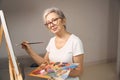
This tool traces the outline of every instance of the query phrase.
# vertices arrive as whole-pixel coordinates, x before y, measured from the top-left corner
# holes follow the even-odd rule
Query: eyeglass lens
[[[52,19],[52,21],[45,24],[46,26],[50,26],[52,24],[57,24],[57,20],[61,18],[54,18],[56,19]]]

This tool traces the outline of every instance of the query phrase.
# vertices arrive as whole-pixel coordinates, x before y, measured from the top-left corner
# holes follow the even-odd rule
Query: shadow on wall
[[[117,44],[118,40],[118,28],[119,24],[118,20],[119,22],[119,16],[118,18],[119,14],[118,10],[119,12],[118,7],[118,3],[116,1],[112,0],[110,0],[110,4],[109,2],[110,6],[109,11],[109,20],[108,27],[109,25],[108,31],[108,35],[109,33],[108,38],[108,61],[112,61],[115,60],[116,62],[117,57],[116,59],[117,55],[117,46],[118,42]]]

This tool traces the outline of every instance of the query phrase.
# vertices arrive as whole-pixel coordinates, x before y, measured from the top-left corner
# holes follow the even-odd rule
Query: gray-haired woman
[[[37,54],[36,53],[28,43],[27,41],[23,42],[22,44],[22,48],[26,50],[29,55],[35,60],[38,65],[41,65],[41,63],[48,62],[62,62],[75,63],[79,63],[78,67],[74,69],[71,70],[68,78],[64,80],[79,80],[79,76],[82,75],[83,71],[83,64],[84,52],[82,42],[76,35],[72,34],[66,30],[66,18],[62,11],[60,9],[53,7],[52,8],[46,9],[44,12],[44,13],[43,17],[45,26],[52,32],[55,36],[51,38],[46,48],[46,53],[44,57],[44,58],[40,56]]]

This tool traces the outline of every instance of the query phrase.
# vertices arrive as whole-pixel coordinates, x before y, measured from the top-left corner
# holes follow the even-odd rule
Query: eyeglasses
[[[51,20],[53,21],[45,23],[45,26],[49,26],[48,27],[52,25],[50,24],[57,24],[58,23],[58,19],[62,19],[59,17],[57,18]]]

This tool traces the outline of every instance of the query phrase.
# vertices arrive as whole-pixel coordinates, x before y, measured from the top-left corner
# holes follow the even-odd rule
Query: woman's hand
[[[21,43],[22,48],[26,50],[27,52],[30,48],[31,50],[31,46],[27,43],[30,43],[27,41],[25,41]]]

